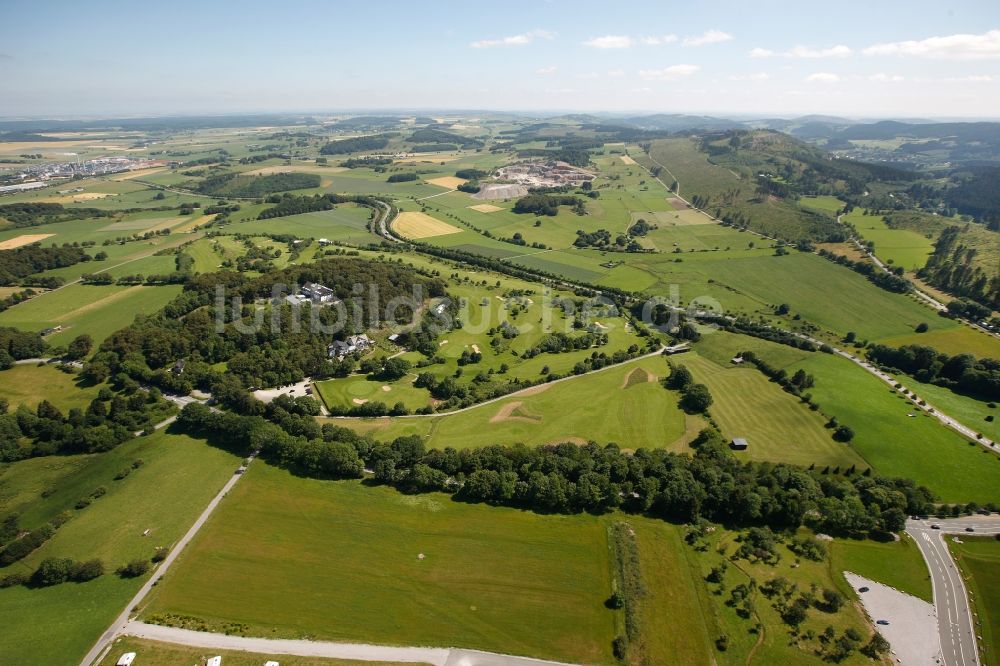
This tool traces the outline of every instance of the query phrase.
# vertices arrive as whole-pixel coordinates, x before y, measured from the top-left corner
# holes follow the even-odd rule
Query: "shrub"
[[[74,582],[83,582],[95,579],[103,575],[105,570],[103,562],[99,559],[94,559],[83,562],[76,562],[71,565],[68,574],[68,579]]]
[[[40,587],[44,587],[56,585],[65,582],[69,577],[70,571],[74,563],[72,559],[58,558],[47,558],[41,562],[39,566],[33,573],[30,579],[31,584]]]
[[[149,563],[145,560],[137,559],[129,562],[123,565],[116,570],[116,573],[123,578],[134,578],[144,575],[149,569]]]

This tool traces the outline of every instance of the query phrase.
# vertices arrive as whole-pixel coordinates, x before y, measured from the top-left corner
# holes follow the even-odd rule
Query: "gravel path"
[[[888,621],[888,625],[876,625],[877,629],[890,643],[895,662],[905,666],[923,666],[939,664],[941,649],[937,628],[937,617],[933,605],[913,596],[849,572],[844,572],[845,578],[858,593],[866,611],[873,621]],[[869,591],[861,592],[866,586]]]
[[[121,633],[141,638],[202,648],[236,650],[273,655],[288,655],[371,661],[430,664],[434,666],[573,666],[557,662],[456,648],[400,647],[304,640],[255,638],[197,631],[154,625],[134,621],[126,624]]]

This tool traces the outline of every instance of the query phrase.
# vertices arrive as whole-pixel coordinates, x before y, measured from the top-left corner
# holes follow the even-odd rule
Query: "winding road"
[[[960,518],[941,520],[907,520],[906,530],[918,546],[928,567],[932,583],[934,604],[936,610],[941,648],[940,662],[946,666],[972,666],[980,664],[974,621],[961,571],[957,567],[943,538],[944,534],[968,534],[969,527],[978,535],[991,535],[1000,534],[1000,516],[994,514],[987,516],[977,515]]]

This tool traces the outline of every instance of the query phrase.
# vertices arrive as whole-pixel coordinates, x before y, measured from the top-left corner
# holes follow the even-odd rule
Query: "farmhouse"
[[[341,360],[351,353],[368,351],[373,345],[373,342],[364,334],[350,336],[342,341],[334,341],[328,348],[328,357]]]
[[[748,441],[744,438],[734,438],[731,443],[731,448],[735,450],[747,450],[748,446]]]
[[[183,374],[185,367],[185,359],[178,359],[173,365],[171,369],[171,373],[177,375]]]

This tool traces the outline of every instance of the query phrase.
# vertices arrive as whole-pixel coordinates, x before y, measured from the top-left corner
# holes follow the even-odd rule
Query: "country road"
[[[81,662],[81,666],[90,666],[97,663],[104,655],[114,639],[121,634],[129,623],[132,611],[139,606],[152,589],[166,573],[178,556],[196,535],[222,500],[242,477],[242,471],[237,471],[226,483],[216,496],[212,499],[198,518],[185,534],[171,549],[168,555],[139,590],[126,605],[124,609],[85,656]],[[256,454],[251,454],[250,461],[252,461]]]
[[[918,546],[930,572],[941,647],[941,663],[945,666],[973,666],[980,663],[974,621],[961,571],[957,567],[943,538],[944,534],[969,534],[967,528],[973,529],[975,534],[986,535],[1000,534],[1000,516],[994,514],[989,516],[975,515],[961,518],[937,520],[907,520],[906,530]]]
[[[195,631],[149,624],[133,620],[124,627],[120,634],[140,638],[209,649],[246,651],[269,655],[288,655],[369,661],[430,664],[434,666],[573,666],[565,663],[457,648],[401,647],[305,640],[256,638]]]

